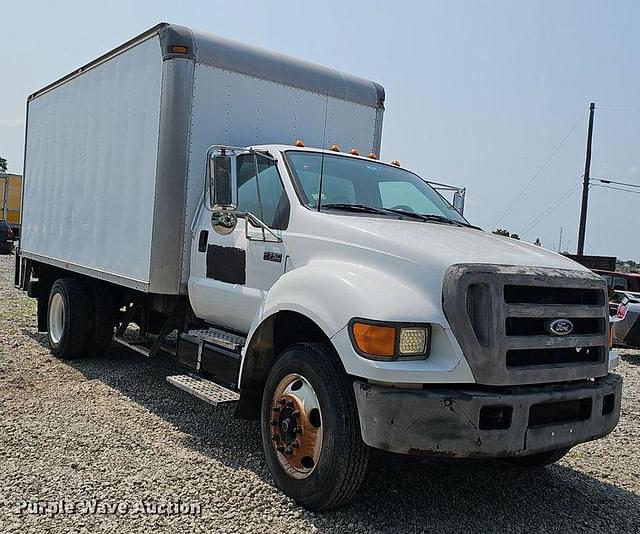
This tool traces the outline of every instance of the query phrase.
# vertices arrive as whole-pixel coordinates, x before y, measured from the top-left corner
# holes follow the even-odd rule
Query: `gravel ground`
[[[616,430],[605,439],[576,447],[561,463],[537,472],[521,472],[498,462],[422,459],[375,453],[367,483],[352,504],[340,510],[321,514],[307,513],[274,488],[262,457],[258,424],[232,419],[232,407],[213,408],[165,383],[165,377],[175,371],[169,358],[150,361],[114,344],[106,358],[67,363],[54,359],[47,350],[46,337],[36,332],[34,302],[12,287],[13,257],[1,256],[0,261],[0,532],[47,531],[187,532],[212,531],[235,532],[398,532],[581,531],[640,532],[640,351],[623,351],[619,371],[625,379],[622,419]],[[70,505],[76,503],[101,504],[100,513],[37,514],[20,512],[21,502],[62,501]],[[141,504],[179,502],[201,508],[197,514],[142,513]],[[111,514],[104,506],[120,502],[127,507]]]

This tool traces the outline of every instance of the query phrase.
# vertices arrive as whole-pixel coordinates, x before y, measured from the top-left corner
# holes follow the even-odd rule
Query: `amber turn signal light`
[[[188,48],[184,46],[173,46],[172,49],[174,53],[185,54],[188,52]]]
[[[393,358],[395,354],[396,340],[396,328],[392,327],[354,322],[352,325],[352,330],[353,338],[358,349],[365,354],[378,357],[386,357]]]

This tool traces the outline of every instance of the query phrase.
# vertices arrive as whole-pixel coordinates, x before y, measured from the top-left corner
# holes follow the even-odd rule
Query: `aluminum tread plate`
[[[209,329],[193,330],[188,331],[188,335],[213,344],[225,346],[233,350],[237,350],[243,347],[246,341],[247,340],[243,337],[213,328],[207,328]]]
[[[206,402],[215,406],[222,403],[233,402],[239,400],[239,394],[227,389],[220,385],[208,380],[192,375],[175,375],[166,377],[167,382],[186,392],[191,394]]]

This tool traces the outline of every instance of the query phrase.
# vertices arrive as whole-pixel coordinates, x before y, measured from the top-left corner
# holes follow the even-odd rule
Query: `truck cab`
[[[365,445],[400,453],[471,457],[510,457],[521,465],[541,465],[557,460],[577,443],[605,435],[613,429],[619,416],[621,379],[608,372],[617,359],[608,344],[607,286],[600,277],[561,255],[522,242],[490,234],[471,224],[422,178],[397,164],[379,162],[376,157],[304,147],[269,145],[244,148],[218,147],[211,151],[207,183],[193,229],[188,298],[197,317],[244,338],[237,384],[233,373],[221,379],[241,391],[240,407],[257,409],[260,396],[265,452],[273,451],[272,471],[286,473],[278,483],[292,494],[290,479],[307,479],[322,459],[322,447],[315,441],[300,449],[297,434],[287,436],[285,427],[299,428],[302,435],[313,434],[312,412],[320,423],[329,418],[334,402],[316,391],[318,386],[301,371],[278,373],[278,362],[293,360],[291,371],[310,360],[321,358],[348,379],[343,395],[354,396],[352,410]],[[298,417],[280,415],[289,401]],[[224,366],[211,363],[212,377]]]

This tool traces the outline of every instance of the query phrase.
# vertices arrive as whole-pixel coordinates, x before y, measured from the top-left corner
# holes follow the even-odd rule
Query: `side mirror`
[[[465,214],[464,213],[465,196],[466,190],[462,189],[463,190],[456,191],[453,197],[453,206],[456,211],[461,215]]]
[[[209,158],[209,183],[210,205],[213,211],[234,211],[237,207],[237,176],[236,155],[214,154]]]

